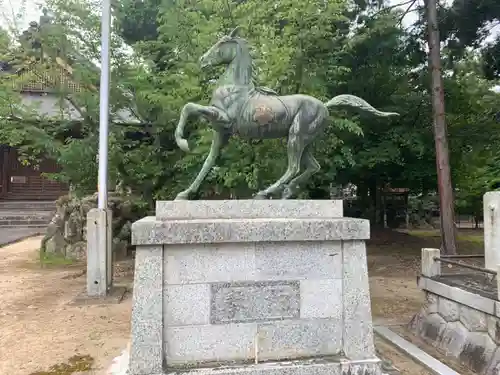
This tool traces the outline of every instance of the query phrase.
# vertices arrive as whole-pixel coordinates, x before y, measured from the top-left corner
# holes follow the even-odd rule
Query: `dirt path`
[[[391,255],[386,255],[376,254],[368,256],[368,260],[370,281],[370,290],[372,302],[372,312],[374,319],[384,322],[384,324],[401,324],[408,323],[416,312],[418,312],[422,305],[424,296],[423,292],[417,287],[417,276],[419,265],[414,256],[398,257]]]
[[[427,369],[420,365],[404,354],[402,353],[392,345],[377,336],[374,337],[378,356],[382,358],[387,361],[390,361],[392,366],[398,371],[399,371],[399,375],[433,375]]]
[[[413,256],[399,257],[392,255],[375,254],[368,256],[370,283],[370,290],[372,305],[372,312],[374,324],[393,325],[406,324],[421,307],[424,295],[421,290],[417,287],[416,280],[418,264]],[[375,335],[375,343],[377,351],[380,357],[393,363],[394,367],[398,369],[401,375],[430,375],[430,372],[394,347]]]
[[[95,359],[96,369],[105,369],[114,357],[118,355],[128,342],[131,302],[130,297],[118,305],[77,307],[66,304],[81,291],[85,284],[85,277],[82,272],[83,265],[49,269],[42,269],[36,259],[41,237],[20,242],[0,249],[0,374],[19,375],[30,375],[37,372],[48,374],[56,373],[48,371],[51,366],[67,362],[69,358],[76,355],[89,356]]]

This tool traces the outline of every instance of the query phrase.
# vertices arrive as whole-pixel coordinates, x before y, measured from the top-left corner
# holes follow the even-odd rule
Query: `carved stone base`
[[[189,201],[157,202],[156,216],[143,219],[133,224],[133,243],[137,245],[132,318],[132,336],[129,371],[130,375],[147,375],[182,372],[203,373],[251,373],[257,375],[289,373],[290,369],[301,374],[381,374],[380,363],[374,350],[365,243],[369,236],[369,221],[342,217],[342,201],[252,201]]]
[[[319,374],[332,375],[349,375],[353,374],[372,375],[396,375],[400,373],[395,369],[385,373],[379,369],[382,367],[379,360],[369,360],[356,362],[347,360],[331,359],[326,358],[319,360],[307,360],[268,362],[260,364],[236,365],[215,368],[211,367],[202,368],[187,370],[171,370],[167,369],[165,372],[149,375],[286,375],[292,373],[298,375],[315,375]],[[115,358],[110,368],[107,373],[109,375],[129,375],[128,368],[129,353],[126,349],[119,357]]]
[[[242,366],[229,366],[217,368],[199,368],[187,371],[166,370],[163,375],[261,375],[285,375],[289,374],[304,375],[316,375],[320,374],[329,375],[349,375],[353,374],[368,375],[382,375],[381,365],[379,360],[354,361],[324,358],[319,359],[303,360],[290,361],[270,362],[259,364],[253,364]]]

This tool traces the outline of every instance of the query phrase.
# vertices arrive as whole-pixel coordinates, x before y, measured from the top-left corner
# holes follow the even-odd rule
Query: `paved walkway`
[[[38,228],[20,227],[18,228],[0,228],[0,247],[4,246],[9,244],[20,240],[24,238],[41,234],[45,233],[45,228]]]

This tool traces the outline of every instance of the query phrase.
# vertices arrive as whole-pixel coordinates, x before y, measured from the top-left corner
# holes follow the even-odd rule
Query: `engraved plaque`
[[[219,324],[280,320],[300,317],[300,287],[298,281],[269,281],[267,282],[250,282],[220,283],[212,284],[211,289],[211,324]]]

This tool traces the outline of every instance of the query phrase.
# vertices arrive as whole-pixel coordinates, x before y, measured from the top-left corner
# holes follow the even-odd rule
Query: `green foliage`
[[[62,172],[50,176],[54,179],[67,183],[73,183],[75,188],[75,193],[82,195],[94,192],[97,186],[97,175],[98,167],[96,155],[97,155],[97,138],[94,136],[82,139],[71,139],[60,148],[57,160],[58,164],[62,166]]]
[[[433,217],[439,212],[439,201],[437,195],[424,195],[422,194],[417,196],[409,196],[408,205],[408,212],[410,224],[420,228],[424,226],[431,226]]]
[[[208,151],[213,136],[206,122],[199,121],[188,124],[189,141],[196,146],[193,154],[182,154],[172,138],[181,108],[187,102],[208,103],[215,78],[222,72],[218,69],[202,73],[197,60],[220,36],[236,25],[242,25],[244,35],[255,48],[254,55],[259,69],[258,82],[285,95],[299,92],[327,100],[338,94],[348,93],[360,96],[381,110],[399,112],[403,116],[392,121],[361,118],[340,111],[332,114],[331,124],[316,145],[316,154],[322,168],[309,184],[309,197],[329,197],[330,185],[354,183],[366,207],[375,205],[376,190],[384,186],[410,187],[413,195],[432,193],[436,190],[435,158],[428,74],[422,29],[406,30],[400,23],[401,11],[384,5],[382,1],[317,0],[243,1],[211,0],[125,0],[114,5],[116,19],[112,40],[111,114],[109,167],[111,180],[129,186],[147,201],[172,198],[195,177]],[[38,69],[58,70],[56,58],[63,58],[72,67],[72,79],[80,84],[83,90],[69,97],[79,107],[81,119],[76,123],[63,116],[57,119],[40,119],[35,110],[21,105],[21,97],[11,84],[18,76],[2,75],[0,82],[0,143],[20,146],[27,163],[35,163],[42,154],[54,157],[62,167],[61,173],[50,177],[71,183],[80,193],[94,190],[97,184],[98,95],[99,69],[91,63],[100,60],[100,14],[97,0],[48,0],[47,5],[54,19],[36,33],[41,46],[34,51],[23,45],[15,45],[5,32],[0,34],[0,60],[22,65],[38,57]],[[479,57],[477,51],[468,54],[462,46],[473,46],[483,38],[478,28],[497,17],[495,2],[457,2],[450,9],[442,8],[442,37],[447,40],[445,63],[454,69],[444,78],[453,177],[460,209],[472,212],[483,192],[490,187],[497,172],[492,161],[499,159],[499,96],[491,91],[492,79],[498,72],[494,43]],[[281,140],[249,141],[232,138],[199,193],[203,197],[249,197],[257,190],[275,181],[286,169],[285,141]],[[134,115],[138,121],[125,120],[116,114],[125,110]],[[68,95],[67,88],[60,85],[61,98]],[[491,17],[481,13],[485,8],[493,12]],[[124,49],[124,40],[133,51]],[[485,63],[491,71],[484,75]],[[467,17],[475,19],[468,25]]]
[[[485,48],[481,48],[490,35],[490,31],[500,26],[500,2],[493,0],[483,0],[479,1],[469,0],[455,0],[448,6],[442,7],[439,12],[440,18],[441,39],[447,42],[449,55],[448,56],[452,62],[458,60],[464,56],[471,47],[475,49],[482,58],[481,67],[485,75],[489,79],[496,79],[500,78],[500,60],[498,59],[500,48],[500,38],[498,37],[486,44]]]
[[[215,70],[207,77],[200,70],[196,61],[216,40],[217,36],[239,23],[245,28],[244,35],[256,46],[255,57],[260,68],[259,82],[276,89],[282,94],[301,92],[326,100],[331,96],[323,82],[339,80],[348,68],[338,64],[335,57],[340,51],[349,31],[348,22],[344,14],[347,10],[347,3],[342,1],[325,3],[320,1],[283,1],[276,10],[273,4],[265,4],[266,12],[262,10],[263,2],[247,1],[237,6],[221,1],[205,1],[198,2],[196,8],[191,7],[188,1],[167,2],[158,10],[158,40],[143,40],[134,45],[135,50],[149,60],[153,67],[147,80],[155,85],[138,93],[140,100],[154,106],[150,113],[161,114],[162,124],[152,117],[160,137],[169,141],[162,143],[162,149],[176,159],[172,173],[178,182],[177,190],[186,185],[199,169],[211,141],[211,132],[206,130],[206,124],[194,124],[190,125],[191,139],[197,146],[194,155],[179,155],[176,146],[166,134],[172,134],[181,108],[188,101],[207,102],[212,88],[209,80],[221,73]],[[250,142],[238,139],[232,139],[209,178],[201,194],[248,197],[256,190],[273,182],[286,169],[285,143],[281,140]],[[356,132],[360,134],[359,124],[340,119],[332,120],[332,125],[328,132],[330,138],[317,145],[319,150],[325,150],[323,163],[326,174],[353,163],[352,154],[347,146],[341,140],[345,133]],[[159,44],[168,61],[157,59],[158,55],[150,54]],[[168,184],[169,192],[164,184],[159,196],[172,197],[172,184]],[[168,66],[168,71],[160,71],[164,66]]]
[[[40,265],[43,267],[50,267],[67,266],[71,265],[75,263],[73,259],[68,259],[61,255],[50,253],[40,250],[39,255]]]
[[[499,178],[495,160],[500,155],[498,151],[500,124],[497,114],[500,107],[500,95],[491,90],[491,82],[482,77],[480,62],[472,56],[458,64],[455,68],[455,74],[452,78],[448,78],[445,83],[447,88],[446,103],[448,110],[447,118],[450,125],[449,129],[453,176],[456,188],[456,202],[459,213],[482,218],[482,198],[484,193],[493,189],[493,185]]]

